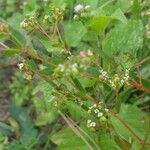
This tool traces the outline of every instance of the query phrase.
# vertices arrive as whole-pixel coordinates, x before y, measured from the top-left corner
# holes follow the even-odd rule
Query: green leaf
[[[52,123],[58,116],[57,109],[55,108],[54,103],[55,98],[52,94],[53,90],[54,91],[50,84],[49,84],[45,81],[41,81],[33,91],[34,98],[32,99],[37,112],[39,113],[39,115],[36,119],[35,124],[38,126],[47,125],[45,124]]]
[[[38,126],[40,126],[52,123],[57,117],[58,115],[56,111],[56,109],[54,112],[53,107],[49,112],[45,112],[39,115],[35,121],[35,125]]]
[[[21,52],[19,49],[5,49],[3,55],[3,56],[8,57],[12,56],[13,55],[17,54]]]
[[[83,92],[85,92],[85,90],[80,82],[77,78],[73,77],[72,76],[72,80],[77,88]]]
[[[34,48],[38,53],[44,55],[42,54],[48,55],[49,54],[47,50],[43,44],[38,40],[34,39],[33,41],[32,39],[32,43]]]
[[[90,25],[89,26],[90,28],[94,30],[99,34],[103,32],[110,22],[112,18],[108,16],[97,16],[93,18]]]
[[[63,129],[57,133],[55,134],[50,138],[54,144],[55,143],[57,145],[58,145],[57,149],[60,150],[78,150],[76,149],[81,150],[85,150],[89,149],[87,147],[81,139],[75,135],[75,134],[70,128],[66,128],[64,129]]]
[[[13,35],[11,35],[13,39],[14,40],[20,45],[18,46],[22,46],[26,45],[26,39],[24,35],[20,32],[17,30],[13,28],[9,29],[11,30],[11,34]]]
[[[81,22],[77,22],[73,21],[75,22],[70,22],[65,24],[64,29],[64,36],[65,40],[68,45],[69,46],[70,46],[74,47],[78,45],[82,38],[86,33],[87,32],[85,27],[84,26]]]
[[[128,105],[123,105],[122,103],[120,114],[119,112],[119,116],[129,127],[130,128],[142,139],[144,139],[145,135],[146,134],[149,127],[148,118],[146,114],[139,110],[136,106]],[[133,146],[136,150],[138,148],[140,144],[138,140],[131,134],[131,132],[124,127],[116,118],[112,117],[111,118],[112,124],[115,130],[119,135],[123,136],[126,140],[126,141],[131,142],[130,140],[133,140]],[[148,136],[147,141],[147,142],[150,141],[150,136]]]
[[[28,61],[30,69],[35,70],[39,69],[38,68],[37,64],[36,63],[33,59],[32,59],[28,60]]]
[[[120,8],[118,8],[112,15],[113,18],[118,20],[125,24],[127,24],[128,20],[127,22],[127,19],[124,14]]]
[[[142,47],[143,41],[143,25],[141,20],[132,20],[126,25],[120,24],[122,25],[118,26],[108,33],[107,33],[106,37],[103,42],[103,49],[106,54],[111,55],[115,52],[119,52],[122,53],[126,52],[135,51]]]
[[[91,87],[93,87],[95,85],[96,81],[93,80],[88,78],[79,78],[80,83],[81,83],[84,88]]]
[[[100,131],[99,138],[99,144],[102,150],[111,150],[109,149],[114,150],[121,150],[117,145],[114,140],[113,137],[112,137],[108,134],[102,131],[101,133]]]
[[[141,0],[133,0],[133,14],[136,19],[139,19],[141,16]]]
[[[70,114],[73,119],[78,120],[85,118],[88,119],[89,115],[87,112],[88,111],[86,111],[81,107],[75,103],[71,101],[65,101],[65,103],[67,106],[67,108]]]

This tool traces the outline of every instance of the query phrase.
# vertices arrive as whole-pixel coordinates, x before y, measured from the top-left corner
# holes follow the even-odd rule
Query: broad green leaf
[[[72,77],[72,81],[73,81],[75,85],[80,91],[85,92],[85,90],[80,82],[76,77]]]
[[[120,21],[125,24],[127,24],[128,20],[127,22],[127,19],[124,14],[120,8],[118,8],[111,16],[115,19],[116,19]]]
[[[39,115],[36,120],[35,123],[38,126],[44,125],[50,123],[52,123],[58,116],[57,110],[54,105],[54,103],[55,97],[52,95],[53,89],[50,84],[49,84],[45,81],[41,81],[34,90],[33,93],[33,94],[35,97],[33,99],[34,104],[36,108],[36,110],[39,114]]]
[[[21,52],[20,49],[5,49],[3,55],[3,56],[7,57],[11,56],[15,54],[17,54]]]
[[[104,52],[108,55],[111,55],[116,52],[122,53],[126,52],[135,51],[142,47],[143,41],[143,25],[141,20],[132,20],[134,21],[130,21],[127,25],[120,24],[122,25],[118,26],[110,31],[111,32],[107,33],[106,37],[103,42],[103,48]]]
[[[18,13],[14,13],[12,17],[11,15],[11,17],[7,19],[8,23],[15,29],[17,30],[20,29],[20,23],[24,18],[24,16],[20,13],[16,12]]]
[[[57,145],[58,145],[57,149],[60,150],[78,150],[76,149],[81,150],[86,150],[88,149],[84,142],[77,136],[76,135],[70,128],[65,128],[53,135],[52,136],[50,139],[52,140],[52,142],[56,144]]]
[[[47,50],[43,44],[39,41],[35,39],[33,39],[32,42],[34,48],[39,54],[43,54],[48,55],[49,54]]]
[[[121,150],[117,145],[114,140],[113,137],[112,137],[108,134],[102,131],[102,132],[99,133],[99,144],[102,150],[111,150],[109,149],[114,150]]]
[[[96,81],[93,80],[88,78],[82,78],[84,77],[80,78],[79,79],[80,82],[84,88],[91,87],[93,87],[95,85]]]
[[[130,0],[118,0],[116,4],[116,8],[119,8],[124,12],[130,11],[129,10],[132,6],[132,1]]]
[[[24,33],[22,33],[17,30],[13,28],[9,29],[11,30],[11,34],[13,35],[11,35],[14,41],[15,40],[18,44],[18,46],[25,46],[26,42],[26,39],[24,35],[22,34]]]
[[[70,101],[65,101],[65,103],[70,114],[73,119],[78,120],[85,118],[88,119],[89,115],[87,112],[88,111],[86,111],[80,106],[74,102]]]
[[[35,125],[38,126],[40,126],[52,123],[57,117],[58,115],[56,111],[55,109],[54,111],[53,107],[50,111],[49,109],[49,112],[44,112],[39,115],[35,121]]]
[[[136,19],[139,19],[141,16],[141,0],[133,0],[133,14]]]
[[[144,139],[145,136],[149,127],[148,118],[146,114],[141,111],[135,106],[122,104],[120,114],[119,112],[119,116],[137,135],[138,136],[142,139]],[[111,118],[112,124],[116,132],[125,138],[129,142],[133,140],[133,146],[136,150],[138,148],[140,144],[138,140],[131,134],[131,132],[124,127],[116,118],[112,117]],[[148,135],[147,142],[150,141],[150,137]]]
[[[73,21],[75,22],[70,22],[65,24],[64,29],[64,36],[65,40],[68,45],[68,46],[72,46],[73,47],[77,46],[79,42],[80,42],[82,38],[86,33],[87,32],[85,27],[84,26],[81,22],[77,22]]]
[[[11,109],[11,114],[14,119],[20,124],[20,129],[21,135],[20,139],[21,143],[25,146],[29,146],[32,142],[34,139],[35,141],[37,137],[37,133],[38,133],[36,129],[35,129],[29,113],[30,113],[29,108],[23,108],[16,106],[12,104]]]
[[[90,28],[94,30],[99,34],[103,32],[108,25],[112,18],[108,16],[97,16],[93,18],[90,25],[89,26]]]

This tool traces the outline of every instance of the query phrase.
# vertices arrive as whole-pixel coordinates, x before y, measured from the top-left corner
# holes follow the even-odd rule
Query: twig
[[[129,84],[137,88],[138,89],[147,93],[150,93],[150,89],[148,89],[139,84],[140,83],[132,82],[131,80],[127,82],[129,83]]]

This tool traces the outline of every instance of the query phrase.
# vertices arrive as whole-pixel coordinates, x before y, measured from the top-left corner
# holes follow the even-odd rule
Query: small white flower
[[[89,55],[87,56],[93,56],[93,54],[91,50],[88,50],[87,54]]]
[[[119,82],[123,85],[124,84],[124,80],[123,79]]]
[[[103,71],[103,69],[100,69],[99,72],[102,73]]]
[[[72,71],[74,72],[78,72],[78,68],[77,70],[78,65],[79,64],[75,63],[71,66]]]
[[[90,106],[92,107],[89,107],[89,111],[90,110],[94,107]]]
[[[94,108],[98,105],[94,104],[93,107]]]
[[[99,110],[97,109],[94,110],[95,113],[99,113]]]
[[[76,5],[74,8],[74,12],[77,13],[78,13],[85,7],[81,4]]]
[[[99,117],[103,116],[103,113],[101,112],[99,112],[97,116]]]
[[[59,64],[58,67],[59,67],[61,72],[64,72],[65,68],[65,66],[61,64]]]
[[[91,122],[90,125],[91,127],[95,127],[96,125],[96,123],[95,122]]]
[[[87,120],[87,124],[90,124],[91,122],[91,120]]]
[[[102,73],[103,76],[106,76],[107,74],[106,70],[105,72],[104,70]]]
[[[129,76],[125,76],[124,79],[126,82],[129,78]]]
[[[90,5],[86,5],[85,8],[85,9],[89,9],[90,7]]]
[[[76,20],[78,17],[78,15],[74,15],[73,19]]]
[[[106,113],[107,112],[110,110],[106,108],[104,109]]]
[[[24,63],[20,63],[19,62],[18,67],[20,70],[24,67]]]

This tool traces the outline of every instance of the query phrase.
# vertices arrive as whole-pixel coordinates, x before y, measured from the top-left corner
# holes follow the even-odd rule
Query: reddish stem
[[[129,80],[128,83],[133,86],[142,91],[147,92],[145,93],[150,93],[150,89],[148,89],[139,84],[140,83],[133,82]]]

